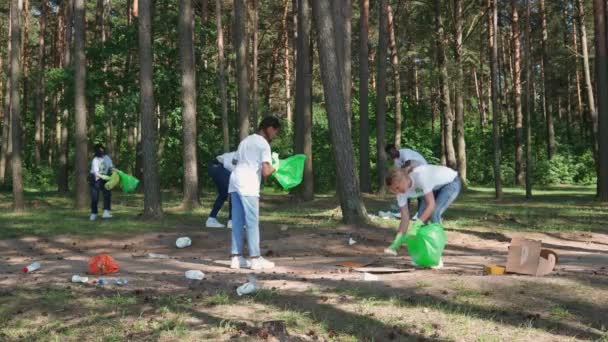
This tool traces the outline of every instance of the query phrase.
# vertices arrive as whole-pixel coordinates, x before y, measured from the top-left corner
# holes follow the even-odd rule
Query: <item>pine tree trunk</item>
[[[44,74],[45,66],[45,42],[44,38],[46,31],[46,3],[42,1],[40,8],[39,30],[38,37],[38,53],[39,69],[36,94],[35,134],[35,162],[37,166],[41,165],[43,144],[42,143],[44,133],[42,125],[42,121],[44,116],[45,82]]]
[[[151,26],[151,0],[137,0],[140,2],[139,13],[139,24],[138,35],[139,43],[140,79],[140,108],[142,120],[142,135],[143,169],[144,206],[143,219],[158,219],[162,217],[162,210],[160,184],[156,151],[157,141],[157,119],[154,111],[155,107],[153,83],[153,60]]]
[[[258,0],[252,0],[253,13],[252,46],[252,81],[252,117],[253,125],[256,126],[259,120],[258,115],[258,90],[259,86],[258,75],[258,23],[259,19],[258,8]]]
[[[583,103],[582,98],[581,77],[580,62],[579,53],[580,51],[578,43],[578,37],[576,20],[574,20],[574,15],[571,23],[572,29],[572,36],[573,48],[575,52],[575,79],[574,79],[576,91],[576,112],[580,130],[582,137],[584,134],[584,122]]]
[[[222,114],[222,122],[223,146],[224,152],[228,152],[230,148],[229,139],[228,105],[227,92],[225,68],[224,48],[224,44],[222,20],[222,0],[216,0],[216,21],[217,35],[218,57],[218,76],[220,95],[220,99]]]
[[[288,124],[291,125],[293,121],[291,105],[291,82],[290,65],[289,58],[290,60],[289,39],[289,29],[287,24],[287,20],[289,16],[289,0],[284,0],[284,10],[282,20],[283,39],[284,57],[283,62],[284,71],[285,93],[285,100],[286,116]]]
[[[385,179],[387,166],[385,151],[386,127],[386,64],[389,39],[388,26],[388,0],[380,0],[379,5],[379,32],[377,54],[377,67],[376,71],[377,75],[376,94],[376,122],[377,168],[379,191],[380,194],[384,194],[386,191]]]
[[[498,30],[498,21],[497,0],[487,0],[488,12],[489,44],[490,51],[491,75],[492,112],[493,120],[493,134],[494,156],[494,165],[495,195],[496,199],[502,199],[502,191],[501,170],[500,161],[501,157],[500,134],[500,107],[498,101],[498,42],[497,36]]]
[[[361,198],[355,168],[353,147],[348,124],[344,98],[342,91],[343,79],[342,70],[339,66],[336,54],[336,40],[331,37],[335,37],[334,24],[331,17],[330,0],[313,0],[313,13],[317,29],[321,75],[325,97],[325,103],[330,129],[330,134],[336,173],[338,195],[342,211],[343,221],[348,224],[367,223],[367,214]]]
[[[29,0],[22,0],[23,22],[23,28],[21,42],[22,51],[21,55],[22,73],[21,77],[23,89],[21,108],[22,117],[24,118],[23,122],[27,122],[27,114],[29,110],[29,99],[31,98],[29,86],[30,57],[29,40],[30,14],[30,5]],[[22,139],[20,144],[23,146],[26,140]],[[22,128],[22,134],[24,132]]]
[[[61,126],[61,142],[59,148],[59,155],[58,159],[59,163],[58,174],[58,191],[62,193],[66,193],[69,191],[68,178],[68,154],[69,150],[68,137],[68,128],[69,112],[67,108],[62,111],[60,124]],[[62,29],[63,33],[61,38],[62,42],[63,61],[62,62],[64,68],[70,68],[72,65],[72,48],[73,41],[72,37],[73,25],[73,12],[74,0],[68,0],[63,2],[64,6],[64,15],[62,21]],[[65,85],[61,92],[64,100],[66,97]]]
[[[11,84],[10,70],[11,66],[12,46],[11,41],[12,33],[11,29],[12,23],[12,12],[9,11],[9,18],[7,46],[7,71],[10,73],[6,79],[6,85],[4,90],[4,94],[0,94],[0,96],[4,96],[3,118],[2,129],[2,138],[0,162],[0,184],[5,184],[7,175],[10,168],[9,144],[12,140],[10,131],[11,121]]]
[[[389,3],[387,8],[389,39],[389,47],[391,56],[392,72],[393,70],[395,105],[395,129],[394,142],[397,147],[401,146],[402,125],[401,104],[401,83],[400,79],[398,49],[396,44],[393,11]]]
[[[597,113],[598,121],[598,173],[597,196],[600,201],[604,202],[608,202],[608,54],[606,24],[606,5],[604,0],[593,0],[594,10],[595,33],[596,68],[596,73],[598,100],[598,109]]]
[[[342,82],[342,86],[346,109],[348,116],[347,120],[349,129],[350,130],[352,126],[351,84],[352,80],[351,61],[351,34],[352,0],[332,0],[330,4],[334,23],[336,45],[337,51],[338,64],[342,71],[343,78]]]
[[[25,209],[23,190],[23,183],[21,151],[21,138],[20,101],[19,86],[11,86],[11,130],[12,148],[11,163],[13,202],[13,208],[15,212],[23,212]],[[12,85],[19,85],[21,76],[20,63],[20,52],[21,28],[21,13],[19,7],[19,0],[11,0],[10,4],[11,18],[11,34],[10,38],[12,47],[10,57],[10,76]]]
[[[526,145],[525,160],[526,169],[525,170],[525,178],[526,198],[528,199],[532,198],[532,174],[533,170],[532,163],[532,143],[531,124],[532,102],[533,100],[532,95],[532,59],[531,32],[531,9],[530,0],[526,0],[526,81],[526,99],[525,122]]]
[[[523,119],[521,97],[521,66],[520,45],[519,18],[517,0],[511,0],[512,14],[512,25],[513,63],[513,101],[515,109],[515,183],[518,185],[524,185],[524,166],[523,135]]]
[[[545,0],[539,0],[539,9],[542,32],[542,46],[543,52],[542,56],[544,69],[543,67],[542,72],[544,77],[543,88],[543,95],[545,106],[544,112],[546,113],[546,128],[547,132],[546,136],[547,140],[547,155],[549,160],[553,159],[556,147],[555,138],[555,134],[553,118],[553,114],[548,102],[552,95],[553,95],[550,86],[552,78],[549,71],[551,66],[549,56],[549,48],[547,24],[545,5]]]
[[[359,180],[361,188],[361,192],[366,193],[371,193],[371,187],[369,133],[369,88],[369,60],[368,62],[369,50],[368,42],[369,38],[369,0],[360,0],[360,7],[361,11],[360,20],[360,29],[359,80],[359,99],[360,103],[359,108],[360,123],[359,136]]]
[[[88,174],[87,161],[87,120],[86,93],[86,67],[85,44],[85,0],[75,0],[74,5],[74,66],[75,72],[74,81],[75,93],[74,91],[75,109],[75,172],[76,176],[75,197],[75,207],[78,209],[85,209],[88,205],[89,194],[87,178]]]
[[[247,65],[248,63],[247,35],[246,14],[246,4],[245,0],[234,0],[234,45],[236,52],[236,72],[238,97],[239,127],[239,137],[241,141],[248,136],[250,128],[249,117],[249,94]]]
[[[457,72],[457,79],[456,81],[459,86],[456,87],[456,130],[457,136],[456,143],[457,161],[458,171],[465,187],[467,183],[467,161],[466,152],[464,106],[464,67],[462,59],[463,53],[463,27],[462,0],[455,0],[455,56]]]
[[[200,206],[198,174],[197,153],[196,85],[195,74],[196,72],[194,60],[193,37],[194,22],[192,0],[180,0],[179,5],[179,47],[182,76],[181,80],[182,96],[182,122],[183,144],[183,167],[184,171],[183,188],[184,198],[183,196],[182,207],[188,209],[194,208]]]
[[[435,16],[437,27],[437,38],[439,42],[437,45],[438,61],[438,65],[440,72],[440,84],[442,96],[441,111],[444,119],[443,123],[444,127],[444,135],[446,154],[446,158],[447,166],[456,170],[457,167],[455,151],[453,141],[453,130],[454,118],[452,111],[449,84],[449,77],[446,62],[446,53],[443,47],[448,45],[445,33],[444,32],[443,19],[441,13],[441,0],[435,0]]]
[[[296,48],[297,52],[296,59],[296,88],[295,109],[294,152],[298,154],[305,154],[307,157],[304,167],[304,178],[297,194],[300,199],[306,201],[311,201],[314,197],[314,187],[312,153],[312,79],[311,46],[310,42],[311,36],[311,16],[309,2],[308,0],[299,0],[297,5],[298,21]]]

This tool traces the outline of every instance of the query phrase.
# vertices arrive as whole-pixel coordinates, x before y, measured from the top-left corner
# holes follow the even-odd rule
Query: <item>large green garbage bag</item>
[[[436,266],[439,264],[447,239],[443,226],[437,223],[420,226],[414,226],[406,233],[405,240],[412,260],[418,265],[424,267],[429,267]]]
[[[279,168],[272,174],[276,179],[285,191],[293,188],[297,186],[301,183],[303,178],[304,164],[307,155],[301,154],[297,154],[285,159],[279,161]]]
[[[121,185],[124,193],[130,193],[134,191],[137,187],[139,183],[138,179],[119,170],[118,169],[114,169],[119,174],[120,178]]]
[[[107,190],[112,190],[120,181],[120,177],[117,171],[115,170],[113,170],[110,176],[110,178],[104,185]]]

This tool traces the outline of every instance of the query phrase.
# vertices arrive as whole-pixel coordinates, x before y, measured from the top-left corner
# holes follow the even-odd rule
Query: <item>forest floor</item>
[[[381,254],[393,237],[398,221],[374,218],[368,227],[350,227],[339,224],[339,208],[335,197],[319,196],[313,203],[297,204],[288,195],[266,194],[261,205],[262,253],[277,264],[276,269],[256,273],[260,290],[254,294],[239,297],[234,290],[254,271],[229,269],[230,230],[203,228],[203,218],[213,198],[203,197],[204,208],[189,212],[171,208],[180,202],[176,194],[164,193],[166,212],[163,222],[151,223],[139,220],[142,196],[114,194],[114,219],[89,222],[87,213],[71,210],[71,198],[51,193],[27,192],[28,213],[14,215],[10,210],[11,196],[0,192],[0,341],[241,341],[276,340],[263,326],[263,321],[284,320],[290,341],[530,341],[583,340],[608,341],[608,207],[593,201],[593,188],[564,186],[538,190],[534,199],[526,202],[519,189],[507,189],[504,201],[493,201],[491,188],[471,188],[446,212],[445,223],[448,237],[443,270],[412,268],[406,248],[396,258]],[[555,272],[545,277],[512,275],[486,276],[482,273],[484,264],[505,264],[508,244],[514,235],[537,239],[560,256]],[[98,253],[109,253],[120,263],[121,273],[110,276],[128,279],[126,286],[79,284],[68,281],[73,274],[86,275],[88,259]],[[347,261],[400,269],[402,273],[380,274],[377,281],[365,281],[362,273],[337,265]],[[366,196],[365,201],[370,213],[390,209],[394,197]],[[200,269],[207,276],[200,282],[184,278],[185,270]],[[32,261],[41,261],[41,270],[25,275],[19,270]],[[190,248],[176,249],[175,239],[187,235],[194,241]],[[148,253],[168,254],[169,259],[151,259],[144,256]],[[350,236],[358,242],[350,247],[347,242]]]

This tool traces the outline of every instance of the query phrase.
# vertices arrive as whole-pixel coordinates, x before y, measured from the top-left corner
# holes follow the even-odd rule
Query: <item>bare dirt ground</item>
[[[95,238],[84,236],[27,237],[0,241],[0,320],[7,330],[0,329],[0,340],[107,340],[106,336],[115,336],[117,340],[256,340],[274,339],[260,326],[264,321],[278,319],[286,321],[290,340],[444,340],[465,341],[508,340],[547,341],[580,339],[605,340],[608,323],[608,235],[600,233],[495,233],[480,228],[454,229],[447,226],[448,242],[443,258],[445,267],[439,271],[410,267],[406,249],[397,257],[385,257],[382,252],[394,235],[387,229],[342,227],[312,230],[268,223],[262,229],[262,249],[266,257],[278,264],[274,270],[259,272],[229,269],[228,253],[231,233],[226,229],[203,229],[195,225],[174,227],[170,230],[133,235],[102,236]],[[547,277],[517,276],[483,276],[483,264],[505,264],[510,237],[522,235],[543,241],[543,247],[557,251],[559,261],[555,271]],[[99,253],[109,253],[120,263],[121,272],[111,276],[129,280],[126,286],[100,286],[70,283],[69,278],[75,274],[86,275],[88,259]],[[402,269],[402,273],[378,275],[379,281],[364,281],[362,273],[336,265],[346,260]],[[235,293],[236,287],[245,282],[249,273],[255,273],[262,290],[256,295],[239,298]],[[189,281],[183,273],[191,269],[202,270],[206,275],[203,281]],[[33,260],[40,261],[43,268],[31,274],[24,274],[19,270]],[[187,235],[194,243],[188,248],[176,249],[175,239]],[[144,256],[148,253],[168,254],[169,259],[152,259]],[[118,324],[118,331],[98,327],[99,319],[106,325]],[[350,236],[358,242],[352,247],[346,243]],[[163,322],[175,320],[175,326],[163,327]],[[35,331],[45,326],[45,333]]]

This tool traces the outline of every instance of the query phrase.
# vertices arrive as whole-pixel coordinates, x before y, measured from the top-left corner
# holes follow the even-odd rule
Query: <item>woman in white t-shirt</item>
[[[242,268],[261,269],[267,269],[275,267],[274,263],[261,257],[259,243],[260,239],[259,228],[259,206],[260,186],[262,179],[267,177],[276,171],[278,161],[274,161],[269,144],[279,132],[281,125],[279,120],[274,117],[265,117],[260,123],[258,132],[247,137],[239,144],[238,149],[234,158],[237,162],[236,166],[230,177],[229,191],[232,202],[232,231],[231,268],[236,269]],[[251,261],[245,259],[243,255],[244,243],[244,227],[246,227],[248,249]]]
[[[102,218],[106,219],[112,217],[111,210],[111,191],[105,188],[105,184],[110,178],[110,174],[113,167],[112,159],[106,154],[104,146],[98,143],[95,147],[95,155],[91,163],[89,178],[91,197],[91,211],[90,220],[92,221],[96,220],[98,212],[98,208],[99,192],[102,192],[103,196],[103,204],[104,210]]]
[[[390,191],[396,194],[401,213],[401,220],[398,233],[403,234],[408,230],[410,218],[407,202],[408,198],[422,198],[422,202],[418,211],[418,220],[424,222],[441,223],[443,214],[454,200],[457,198],[461,190],[462,184],[457,172],[445,166],[431,165],[420,165],[420,166],[396,169],[392,170],[386,179],[386,184]]]

